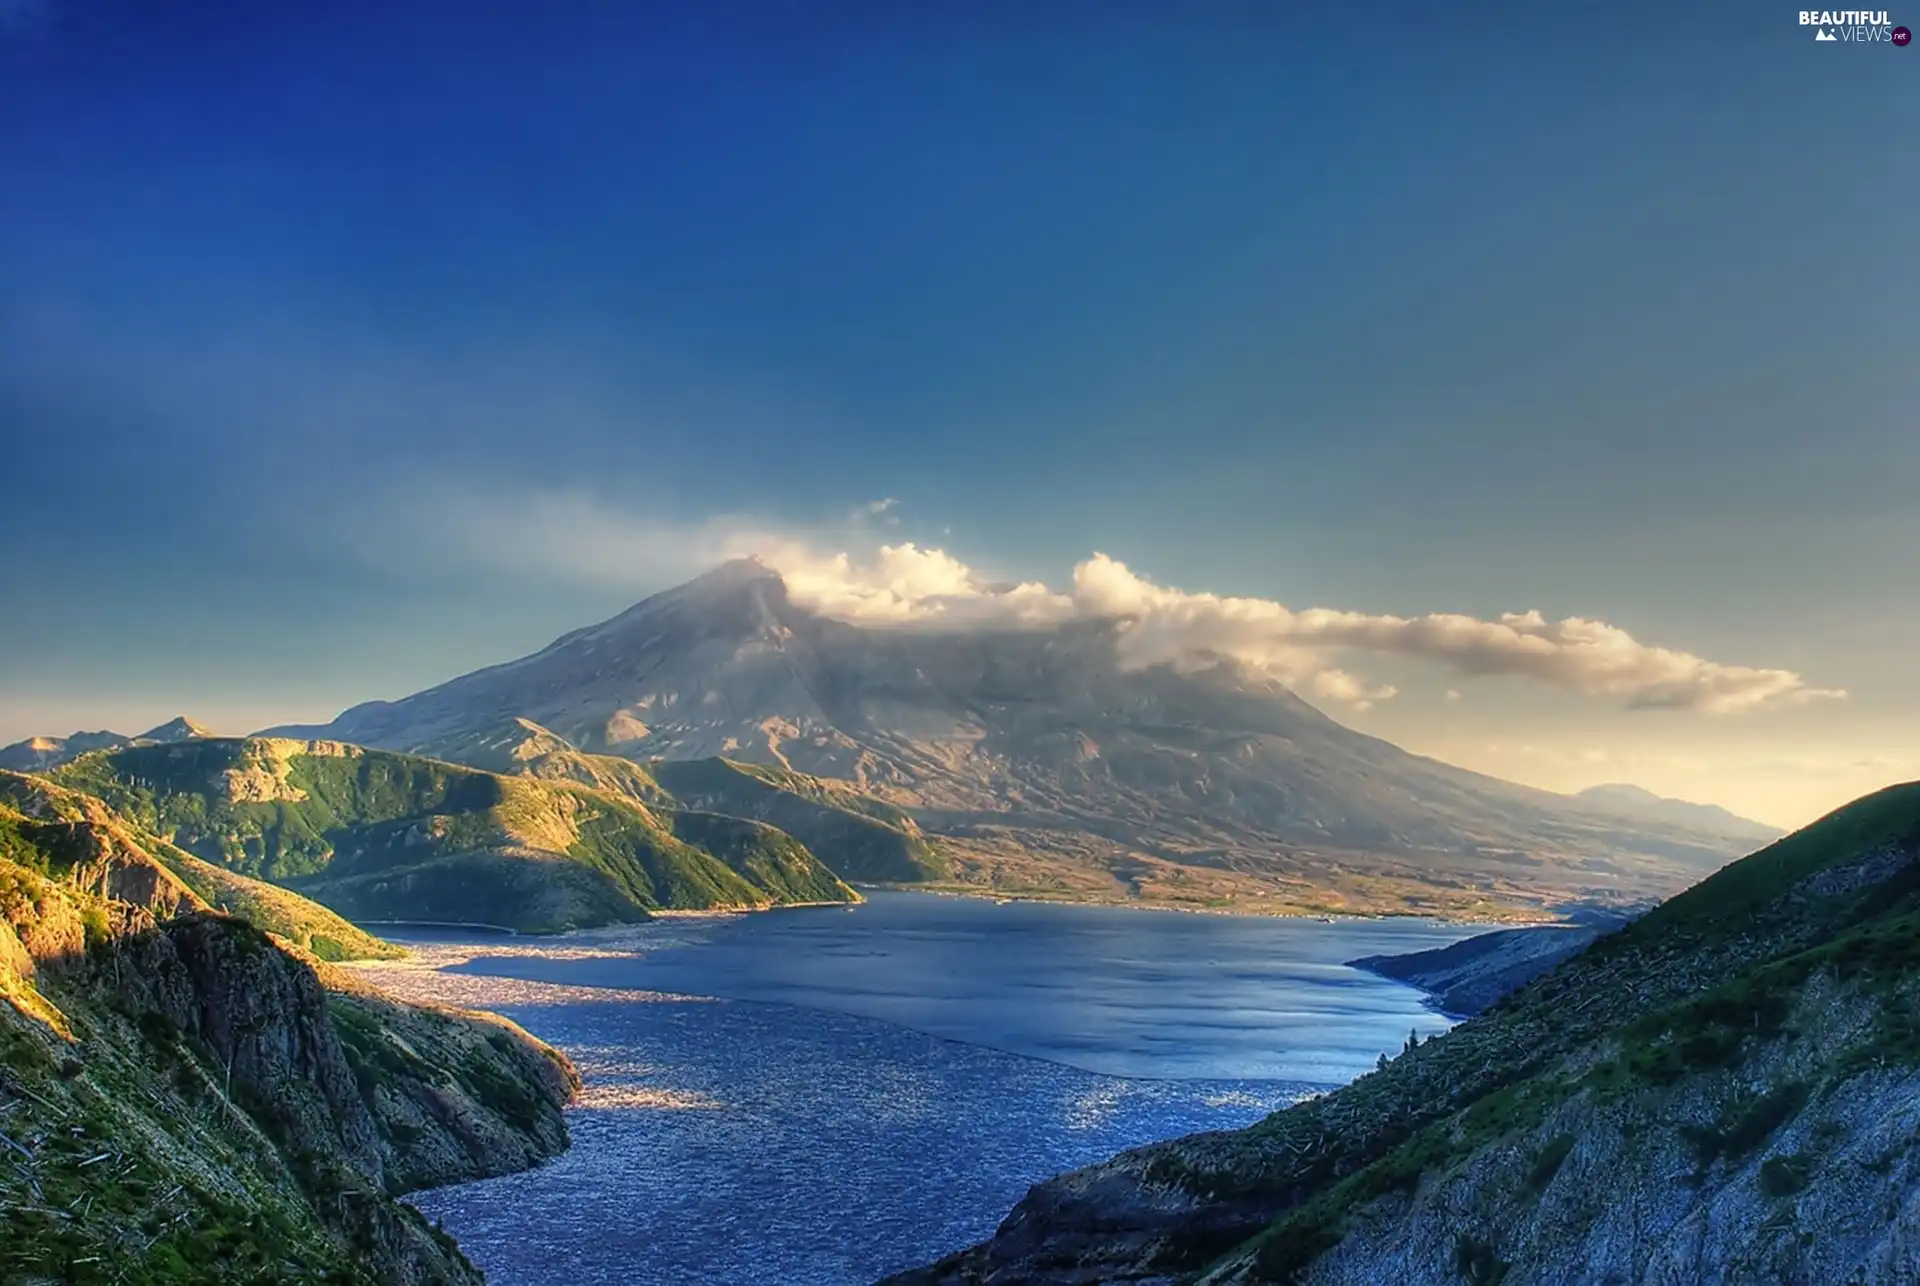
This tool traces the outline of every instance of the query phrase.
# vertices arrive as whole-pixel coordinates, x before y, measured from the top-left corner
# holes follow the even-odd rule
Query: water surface
[[[574,1149],[541,1170],[416,1195],[416,1204],[443,1223],[497,1286],[858,1285],[985,1237],[1032,1182],[1141,1143],[1197,1130],[1240,1127],[1301,1096],[1349,1080],[1416,1030],[1428,1035],[1448,1025],[1410,989],[1343,967],[1345,958],[1443,945],[1473,930],[1407,921],[1308,922],[880,893],[858,908],[808,908],[746,916],[675,920],[557,940],[502,939],[444,931],[403,933],[436,969],[375,971],[404,990],[497,1008],[572,1055],[590,1084],[584,1105],[570,1112]]]

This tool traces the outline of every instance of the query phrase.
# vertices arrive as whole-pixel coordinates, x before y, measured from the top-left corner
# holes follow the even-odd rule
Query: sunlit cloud
[[[722,516],[691,523],[617,507],[578,492],[491,499],[451,492],[415,499],[409,511],[420,523],[409,554],[422,547],[494,569],[644,590],[690,577],[729,559],[753,555],[782,575],[792,600],[828,617],[871,628],[1044,630],[1084,621],[1110,622],[1123,666],[1204,665],[1230,660],[1254,667],[1316,697],[1361,710],[1396,696],[1399,689],[1352,672],[1354,658],[1397,658],[1436,664],[1465,677],[1521,676],[1578,694],[1615,699],[1630,708],[1733,714],[1845,695],[1839,690],[1811,687],[1797,671],[1727,663],[1648,643],[1606,621],[1575,615],[1551,621],[1536,610],[1512,612],[1490,619],[1448,612],[1409,617],[1317,607],[1297,610],[1272,599],[1226,596],[1161,585],[1107,554],[1095,553],[1075,566],[1066,586],[991,578],[948,551],[905,540],[880,544],[865,523],[874,516],[897,517],[900,503],[889,498],[863,506],[847,520],[810,527]]]

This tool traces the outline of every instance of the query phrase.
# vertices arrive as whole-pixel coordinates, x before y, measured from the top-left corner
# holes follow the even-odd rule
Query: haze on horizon
[[[1424,754],[1555,790],[1623,780],[1786,826],[1920,772],[1920,433],[1920,263],[1905,250],[1920,197],[1920,159],[1897,132],[1920,115],[1920,52],[1816,49],[1790,12],[1731,5],[1455,15],[1411,5],[1278,17],[1235,6],[777,6],[553,6],[512,14],[447,4],[152,8],[52,0],[0,6],[0,436],[8,464],[13,609],[0,617],[0,740],[105,726],[132,733],[182,712],[229,732],[333,714],[521,654],[735,555],[760,552],[821,610],[870,623],[1047,621],[1116,604],[1141,615],[1143,647],[1217,647],[1273,667],[1335,718]]]

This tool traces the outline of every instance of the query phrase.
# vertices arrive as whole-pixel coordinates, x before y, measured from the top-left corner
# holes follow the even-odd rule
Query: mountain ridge
[[[948,859],[952,887],[1018,895],[1081,896],[1239,910],[1406,911],[1497,919],[1536,917],[1570,901],[1633,902],[1672,893],[1743,850],[1743,839],[1698,823],[1640,816],[1457,769],[1343,727],[1270,678],[1231,661],[1128,669],[1118,651],[1115,621],[1082,620],[1043,629],[874,628],[851,624],[796,604],[779,575],[758,563],[734,562],[508,662],[471,672],[397,701],[361,702],[328,724],[267,729],[457,760],[484,729],[524,719],[583,753],[648,764],[722,758],[835,782],[908,812]]]
[[[1785,833],[1781,828],[1738,815],[1721,806],[1662,796],[1633,783],[1603,783],[1577,792],[1573,798],[1620,810],[1632,815],[1661,818],[1682,823],[1716,827],[1729,834],[1750,836],[1762,842],[1770,841]]]
[[[167,744],[209,737],[216,735],[183,714],[136,736],[129,736],[104,730],[75,732],[66,736],[35,735],[0,748],[0,769],[23,772],[42,772],[58,766],[82,754],[101,749],[114,749],[132,745]]]

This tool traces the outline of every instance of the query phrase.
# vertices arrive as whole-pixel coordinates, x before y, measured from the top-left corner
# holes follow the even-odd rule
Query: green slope
[[[714,758],[690,761],[663,761],[650,765],[654,781],[683,806],[755,819],[776,826],[802,841],[841,878],[865,883],[916,883],[949,875],[948,866],[908,813],[895,806],[865,796],[845,786],[788,770]]]
[[[1035,1187],[988,1245],[900,1278],[901,1283],[1072,1282],[1160,1277],[1218,1283],[1476,1282],[1585,1280],[1898,1281],[1915,1269],[1910,1217],[1920,1193],[1920,783],[1872,795],[1718,873],[1441,1037],[1410,1050],[1355,1083],[1241,1130],[1156,1144]]]
[[[793,836],[773,826],[741,818],[692,810],[677,810],[668,814],[676,837],[718,857],[743,878],[759,887],[779,893],[786,902],[835,902],[845,900],[842,881]]]
[[[94,797],[59,786],[45,778],[0,770],[0,801],[9,811],[0,817],[0,854],[53,853],[72,866],[98,870],[120,859],[151,863],[155,884],[163,871],[194,899],[192,906],[234,914],[326,960],[394,958],[406,953],[351,924],[335,912],[307,898],[200,859],[138,827]]]
[[[42,798],[0,801],[0,1281],[28,1286],[189,1283],[478,1284],[481,1277],[452,1243],[395,1196],[411,1189],[522,1169],[557,1153],[568,1141],[559,1109],[579,1085],[565,1059],[500,1018],[389,1002],[243,922],[198,908],[193,893],[149,853],[153,840],[89,809],[51,817]]]
[[[505,775],[529,776],[544,780],[572,782],[645,804],[670,802],[647,769],[628,759],[580,751],[566,740],[528,719],[510,718],[489,727],[433,742],[417,752],[438,759]]]
[[[736,865],[675,834],[672,822],[636,799],[619,797],[569,782],[491,773],[430,759],[327,742],[245,738],[123,748],[85,755],[51,773],[60,784],[93,795],[139,824],[211,864],[272,881],[326,904],[352,919],[475,921],[538,932],[642,920],[653,909],[756,908],[791,902],[858,898],[802,849],[787,856],[794,871]]]
[[[643,766],[619,757],[585,752],[532,721],[516,718],[467,734],[433,742],[425,751],[436,758],[505,774],[575,782],[661,810],[676,809],[711,812],[758,821],[777,828],[799,841],[841,879],[866,883],[915,883],[950,875],[948,866],[905,809],[865,796],[849,786],[797,772],[715,758],[691,761],[659,761]]]

